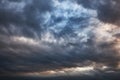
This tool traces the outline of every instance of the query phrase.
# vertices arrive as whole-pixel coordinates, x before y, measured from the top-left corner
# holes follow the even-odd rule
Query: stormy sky
[[[29,78],[34,77],[40,78],[38,80],[78,80],[119,80],[120,78],[120,63],[120,5],[120,0],[0,0],[0,80],[2,80],[4,76],[9,79],[9,77],[16,77],[15,80],[25,80],[19,77],[25,77]],[[37,79],[32,79],[35,80]]]

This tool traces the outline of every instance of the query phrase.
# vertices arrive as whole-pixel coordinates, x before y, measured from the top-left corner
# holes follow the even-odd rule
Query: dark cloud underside
[[[119,48],[120,40],[119,34],[120,27],[119,29],[120,9],[119,11],[120,5],[120,1],[116,0],[1,0],[0,3],[0,76],[6,75],[10,77],[16,74],[18,74],[17,76],[22,73],[27,74],[25,73],[43,72],[52,70],[57,73],[58,73],[64,77],[53,78],[56,80],[60,80],[65,79],[73,80],[67,76],[65,78],[59,70],[63,70],[64,74],[71,75],[68,73],[64,70],[74,69],[74,67],[80,67],[93,66],[94,68],[92,73],[95,75],[90,76],[90,79],[95,80],[95,79],[102,80],[107,80],[105,79],[114,80],[118,80],[120,72],[119,73],[120,65],[120,46]],[[85,77],[83,76],[73,77],[76,80],[80,79],[83,80],[88,80],[89,76],[86,75]],[[100,78],[95,78],[97,74]],[[54,80],[50,78],[44,80]],[[76,71],[72,75],[75,74],[76,76]],[[112,77],[108,75],[114,76]],[[5,78],[1,78],[1,80]],[[17,79],[18,80],[21,78]]]

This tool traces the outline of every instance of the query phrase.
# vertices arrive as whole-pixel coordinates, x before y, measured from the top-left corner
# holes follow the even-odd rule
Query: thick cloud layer
[[[92,77],[99,73],[101,76],[103,71],[105,74],[114,72],[115,74],[119,73],[120,65],[120,50],[119,43],[120,45],[119,32],[120,28],[119,27],[119,0],[99,0],[101,1],[95,0],[1,0],[0,3],[0,39],[0,76],[21,76],[21,74],[29,76],[35,76],[36,74],[43,77],[44,75],[53,76],[76,76],[74,75],[81,76],[81,75],[92,76],[89,74],[93,73]]]
[[[119,11],[120,5],[119,6],[120,1],[118,0],[108,0],[110,1],[104,0],[99,0],[101,1],[95,0],[75,0],[80,4],[84,6],[84,7],[94,9],[98,11],[98,18],[102,21],[108,23],[112,23],[116,24],[117,23],[118,25],[120,18],[120,9]]]

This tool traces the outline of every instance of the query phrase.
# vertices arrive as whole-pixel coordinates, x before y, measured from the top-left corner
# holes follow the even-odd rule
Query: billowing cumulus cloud
[[[113,78],[117,79],[119,73],[120,67],[120,48],[119,43],[120,45],[119,20],[119,1],[115,0],[99,0],[101,1],[95,0],[1,0],[0,3],[0,39],[0,76],[25,76],[30,77],[28,76],[39,77],[62,77],[60,78],[67,77],[81,77],[82,80],[84,76],[89,77],[96,79],[97,74],[101,80],[104,80],[103,76],[106,76],[106,79],[110,77],[109,74],[116,75]]]

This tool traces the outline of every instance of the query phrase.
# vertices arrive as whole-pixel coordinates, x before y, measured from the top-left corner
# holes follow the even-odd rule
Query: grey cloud
[[[51,8],[50,9],[51,5],[51,1],[47,1],[45,2],[42,0],[28,0],[30,1],[26,0],[26,1],[23,0],[19,1],[21,0],[15,1],[17,0],[13,1],[15,0],[3,0],[1,1],[0,12],[0,22],[1,28],[3,25],[3,27],[0,32],[4,34],[12,34],[10,35],[14,34],[18,34],[16,33],[17,32],[11,33],[11,30],[7,28],[9,28],[11,24],[15,26],[16,29],[19,28],[19,32],[22,32],[20,33],[19,34],[22,35],[24,34],[24,36],[31,37],[35,37],[34,33],[32,32],[36,32],[36,34],[39,34],[41,31],[41,24],[40,26],[42,18],[40,17],[41,13],[46,12],[44,11],[49,11]],[[6,33],[3,29],[3,28],[9,31],[7,32],[9,33]]]
[[[120,12],[120,9],[119,11],[120,6],[119,5],[120,1],[116,0],[108,0],[110,1],[106,0],[99,0],[101,1],[95,0],[76,0],[80,5],[81,3],[84,7],[89,8],[91,8],[97,10],[98,12],[98,17],[101,21],[109,23],[117,24],[118,25],[120,18],[120,14],[119,16]]]
[[[93,63],[100,64],[110,67],[116,70],[120,60],[118,56],[118,51],[114,50],[114,46],[115,44],[111,42],[103,42],[105,41],[98,43],[96,42],[96,38],[97,33],[93,33],[94,29],[102,26],[99,24],[103,22],[100,21],[107,22],[116,22],[117,18],[119,18],[119,14],[115,16],[114,14],[117,14],[116,11],[119,13],[118,9],[113,10],[114,6],[115,7],[119,5],[112,5],[114,4],[110,1],[100,0],[102,1],[94,0],[77,0],[79,4],[66,0],[67,1],[62,1],[63,3],[59,5],[55,6],[56,3],[52,0],[27,0],[29,1],[22,0],[25,5],[22,10],[24,11],[17,11],[14,9],[10,9],[6,8],[7,4],[11,3],[11,2],[15,3],[19,3],[22,1],[16,0],[6,0],[4,3],[3,0],[2,0],[0,4],[5,6],[4,7],[0,6],[0,39],[1,37],[0,44],[0,74],[5,73],[5,74],[17,72],[31,72],[42,71],[58,69],[65,68],[81,66],[88,66]],[[118,34],[114,36],[118,37],[120,35]],[[112,14],[107,12],[111,12],[113,9]],[[111,6],[109,5],[107,4],[111,4]],[[98,20],[100,19],[101,21]]]
[[[120,73],[118,72],[114,73],[116,72],[105,73],[103,72],[99,72],[98,74],[97,72],[95,76],[85,76],[87,75],[83,76],[77,76],[73,77],[75,76],[70,77],[72,76],[62,77],[1,77],[1,79],[6,80],[12,79],[13,80],[22,80],[20,79],[25,80],[27,79],[28,80],[30,79],[33,80],[61,80],[65,79],[70,80],[97,80],[95,79],[100,80],[107,80],[105,79],[114,80],[119,80],[119,77]]]

